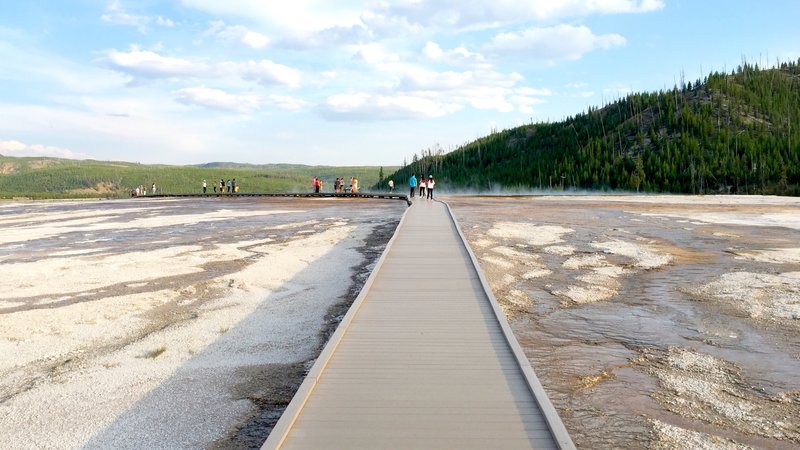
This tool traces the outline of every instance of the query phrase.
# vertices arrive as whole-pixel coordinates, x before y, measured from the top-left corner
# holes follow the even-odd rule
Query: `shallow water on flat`
[[[800,443],[800,289],[794,281],[800,266],[791,252],[800,245],[800,231],[790,226],[800,212],[798,205],[720,204],[675,203],[669,204],[590,200],[579,197],[547,198],[502,198],[448,197],[458,219],[537,374],[579,448],[632,448],[650,446],[700,445],[710,449],[720,442],[770,448],[796,448]],[[784,262],[765,263],[742,255],[772,249],[784,249],[770,255],[785,255]],[[558,244],[538,245],[554,227],[567,228]],[[715,221],[698,222],[693,216],[713,213]],[[515,260],[509,248],[527,256]],[[774,226],[784,216],[789,227]],[[769,215],[769,226],[755,226]],[[527,229],[530,236],[514,230]],[[727,224],[749,222],[755,225]]]

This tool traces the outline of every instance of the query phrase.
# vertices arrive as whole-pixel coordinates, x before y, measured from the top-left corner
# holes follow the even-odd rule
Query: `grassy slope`
[[[343,167],[288,165],[272,165],[256,166],[228,163],[220,167],[145,165],[134,163],[85,160],[81,161],[52,158],[28,157],[24,158],[0,156],[0,198],[24,197],[38,198],[111,197],[125,197],[138,185],[150,186],[154,181],[161,193],[183,193],[200,192],[202,179],[207,179],[209,192],[213,192],[212,185],[213,180],[235,178],[241,186],[241,192],[297,192],[310,190],[312,176],[320,176],[325,182],[325,188],[330,190],[336,177],[357,176],[361,186],[370,186],[378,182],[379,167]],[[388,173],[398,168],[385,166],[384,171]]]

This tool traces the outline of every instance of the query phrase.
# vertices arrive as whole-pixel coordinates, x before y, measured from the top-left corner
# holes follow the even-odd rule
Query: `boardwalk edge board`
[[[270,450],[280,448],[303,408],[313,392],[319,378],[333,356],[364,301],[392,246],[398,235],[395,231],[357,297],[318,357],[296,393],[261,448],[261,450]],[[406,208],[395,230],[400,229],[405,221],[409,209]],[[398,196],[405,200],[405,196]]]
[[[560,448],[566,450],[572,450],[576,448],[556,409],[552,404],[524,352],[515,337],[496,298],[493,293],[479,263],[459,225],[457,220],[448,203],[436,200],[444,204],[478,275],[481,284],[493,308],[495,317],[501,328],[506,341],[511,349],[533,395],[536,400],[555,439]]]

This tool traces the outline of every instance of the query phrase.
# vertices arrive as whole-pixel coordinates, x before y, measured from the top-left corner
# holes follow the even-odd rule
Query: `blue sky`
[[[30,0],[6,3],[0,16],[0,154],[11,156],[39,155],[172,164],[192,164],[214,161],[348,165],[398,165],[422,149],[441,148],[446,151],[488,133],[526,123],[562,119],[632,92],[670,88],[683,74],[689,82],[712,70],[734,69],[744,58],[765,65],[800,58],[800,3],[796,0],[749,1],[739,0],[546,0],[442,1],[194,0],[167,1],[145,0]]]

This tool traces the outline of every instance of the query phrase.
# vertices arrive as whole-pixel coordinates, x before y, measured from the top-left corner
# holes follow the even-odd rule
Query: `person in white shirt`
[[[432,175],[429,175],[426,188],[427,188],[427,198],[429,199],[433,199],[433,190],[435,185],[435,181]]]

